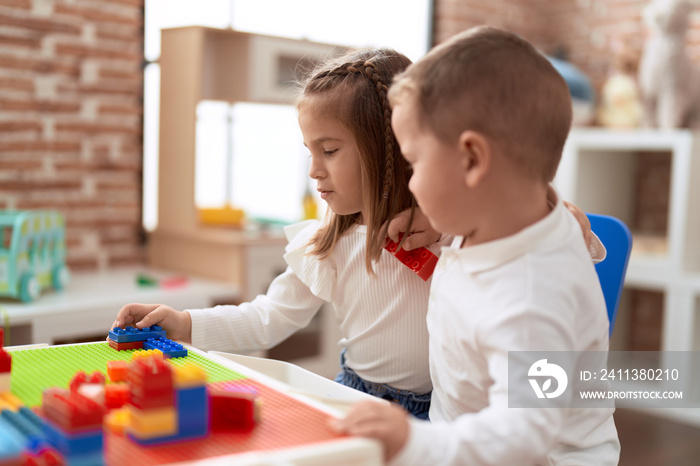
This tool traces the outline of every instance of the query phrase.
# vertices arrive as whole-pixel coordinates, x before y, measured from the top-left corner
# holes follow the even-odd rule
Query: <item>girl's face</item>
[[[330,208],[338,215],[348,215],[362,212],[363,206],[363,195],[360,157],[353,137],[339,121],[329,117],[324,113],[318,111],[319,102],[310,99],[300,105],[298,118],[305,146],[310,150],[310,162],[309,176],[317,182],[317,189]],[[367,216],[361,215],[361,222]]]

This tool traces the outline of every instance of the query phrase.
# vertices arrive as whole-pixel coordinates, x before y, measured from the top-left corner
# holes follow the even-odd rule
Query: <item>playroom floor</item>
[[[700,457],[700,428],[654,416],[628,409],[617,409],[614,415],[622,450],[619,466],[698,466]]]

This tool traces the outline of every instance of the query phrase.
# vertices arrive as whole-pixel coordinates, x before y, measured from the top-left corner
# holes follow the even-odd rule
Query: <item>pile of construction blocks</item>
[[[52,387],[43,390],[41,406],[30,409],[11,393],[11,355],[2,348],[3,331],[0,327],[0,466],[18,465],[27,466],[100,466],[104,464],[104,432],[108,431],[115,435],[124,435],[137,444],[146,446],[202,438],[215,431],[252,430],[258,421],[260,404],[255,389],[219,389],[207,386],[205,370],[191,362],[176,366],[166,359],[166,354],[157,349],[135,350],[130,362],[121,360],[109,361],[106,367],[107,378],[100,370],[89,374],[79,371],[74,375],[67,388]],[[164,335],[156,338],[167,340]]]

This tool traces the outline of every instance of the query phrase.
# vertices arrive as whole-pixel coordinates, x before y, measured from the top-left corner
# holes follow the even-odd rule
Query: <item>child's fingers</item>
[[[584,211],[577,206],[566,201],[563,201],[564,206],[572,213],[580,225],[586,245],[589,247],[593,238],[590,221]]]
[[[143,316],[135,325],[138,328],[144,328],[149,327],[153,325],[159,325],[167,317],[168,307],[163,305],[157,305],[157,307]]]
[[[397,242],[399,241],[399,236],[401,233],[405,233],[408,228],[408,224],[410,217],[410,211],[405,210],[394,217],[389,223],[387,234],[392,241]]]
[[[124,327],[130,325],[134,325],[140,321],[149,313],[160,305],[132,303],[126,305],[121,308],[113,325],[112,328],[117,327]]]
[[[403,446],[408,438],[409,428],[408,413],[398,405],[390,404],[383,404],[369,401],[357,404],[344,419],[338,420],[333,427],[337,432],[349,435],[373,438],[378,440],[384,445],[384,454],[387,461],[394,457]]]
[[[379,416],[377,408],[380,404],[373,401],[363,401],[354,405],[354,406],[344,418],[331,421],[331,426],[337,433],[346,433],[356,435],[354,432],[359,428],[357,427],[377,420]]]
[[[427,232],[423,231],[419,231],[414,233],[410,236],[405,239],[402,245],[402,249],[409,251],[417,248],[429,246],[435,242],[434,238]]]

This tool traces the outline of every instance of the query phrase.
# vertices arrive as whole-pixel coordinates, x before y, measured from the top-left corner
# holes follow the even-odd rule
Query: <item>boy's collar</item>
[[[457,235],[449,247],[444,247],[442,254],[446,257],[459,257],[463,268],[468,273],[476,273],[497,267],[534,250],[542,242],[551,242],[552,237],[566,234],[569,230],[565,221],[568,212],[561,201],[557,200],[556,204],[551,212],[545,217],[537,222],[510,236],[464,248],[461,247],[465,238]]]

